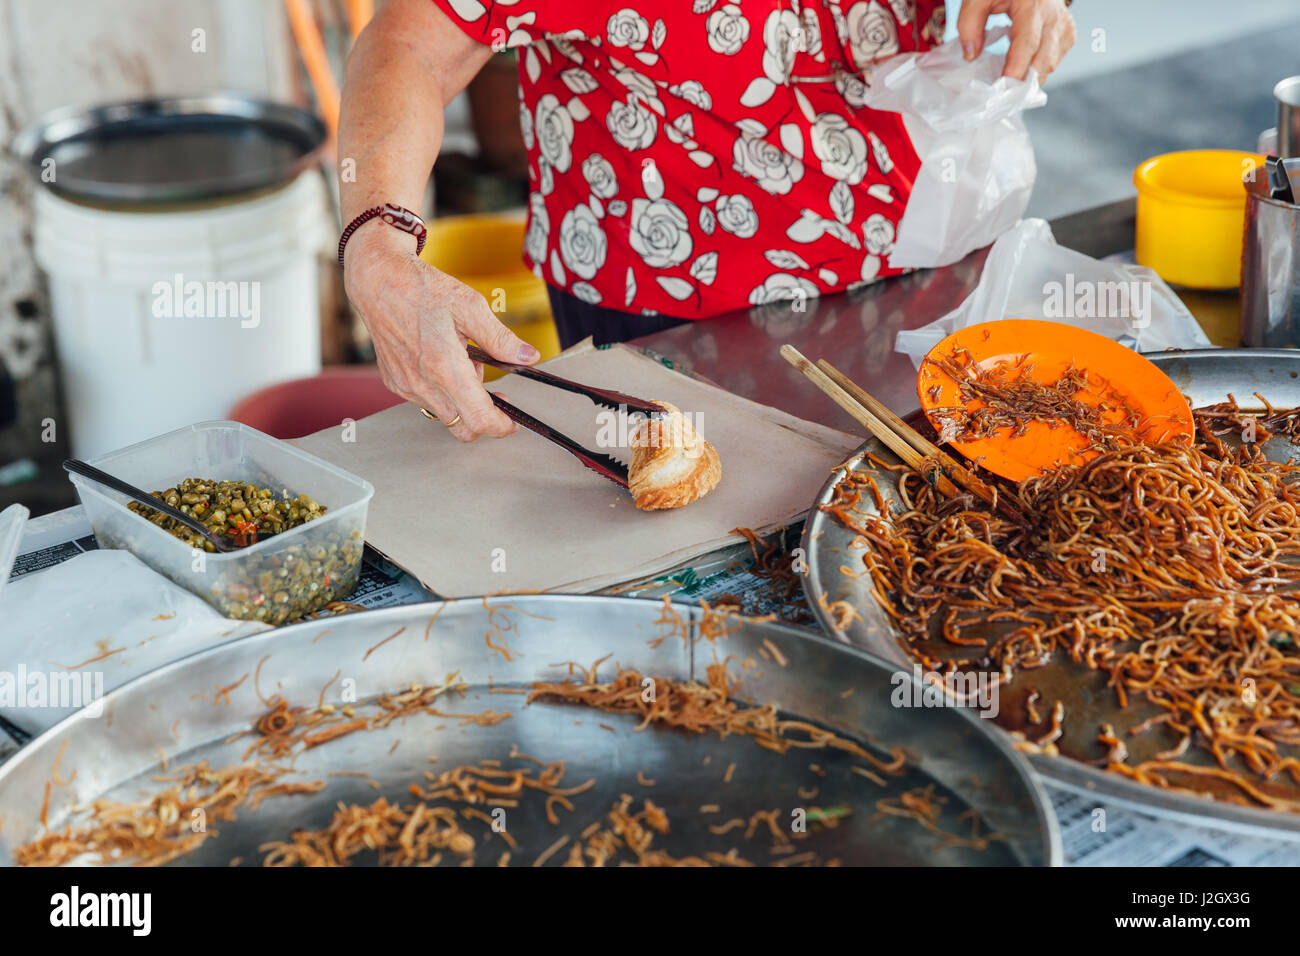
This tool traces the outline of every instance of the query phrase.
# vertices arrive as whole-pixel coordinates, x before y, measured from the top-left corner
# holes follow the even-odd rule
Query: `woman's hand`
[[[443,423],[456,421],[449,431],[464,443],[482,436],[503,437],[516,431],[516,425],[495,407],[482,383],[482,367],[470,361],[464,348],[469,338],[494,357],[511,363],[532,364],[540,354],[500,322],[481,294],[415,257],[411,236],[379,223],[363,225],[349,241],[345,258],[345,282],[347,293],[370,332],[385,385],[396,394],[436,414]]]
[[[1075,42],[1075,24],[1063,0],[963,0],[958,17],[958,33],[966,60],[972,60],[984,49],[985,27],[989,15],[1003,13],[1011,18],[1010,39],[1003,76],[1024,80],[1030,67],[1037,69],[1039,83],[1044,82]]]

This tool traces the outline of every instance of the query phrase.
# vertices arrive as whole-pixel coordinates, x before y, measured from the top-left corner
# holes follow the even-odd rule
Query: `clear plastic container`
[[[7,582],[17,555],[26,522],[30,515],[29,509],[19,504],[14,504],[0,512],[0,590]]]
[[[232,421],[209,421],[182,428],[97,458],[89,463],[148,492],[165,490],[186,478],[245,481],[292,496],[307,494],[325,508],[323,516],[247,548],[225,554],[197,550],[127,508],[129,498],[75,475],[70,475],[101,547],[127,549],[149,566],[204,599],[227,617],[280,624],[347,597],[355,587],[360,570],[368,505],[374,490],[370,483],[248,426]]]

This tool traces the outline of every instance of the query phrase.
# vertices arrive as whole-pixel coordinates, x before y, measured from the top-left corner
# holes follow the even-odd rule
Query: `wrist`
[[[356,251],[363,255],[370,253],[406,252],[415,255],[417,250],[417,238],[410,233],[390,227],[381,218],[377,217],[360,225],[355,231],[347,244],[345,252],[345,262]]]
[[[341,266],[346,267],[346,252],[354,237],[363,230],[372,237],[375,233],[374,229],[365,230],[370,223],[377,220],[382,224],[391,227],[396,233],[411,236],[415,243],[415,251],[417,255],[422,251],[427,235],[427,228],[421,216],[404,207],[388,203],[365,210],[348,222],[341,234],[338,245],[338,260]]]
[[[417,241],[414,235],[389,227],[377,218],[360,225],[347,242],[343,264],[345,284],[352,285],[358,275],[369,272],[371,267],[383,259],[395,256],[416,256]]]

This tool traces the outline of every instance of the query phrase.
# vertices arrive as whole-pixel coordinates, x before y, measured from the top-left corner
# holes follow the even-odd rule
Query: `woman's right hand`
[[[443,422],[457,422],[449,429],[459,441],[470,442],[481,436],[503,437],[516,431],[516,425],[494,406],[482,382],[482,367],[469,359],[465,347],[470,339],[495,358],[511,363],[532,364],[540,354],[517,336],[496,317],[481,294],[419,259],[414,253],[412,236],[378,222],[365,225],[351,237],[346,250],[344,275],[347,294],[371,334],[384,383],[390,391],[432,412]]]

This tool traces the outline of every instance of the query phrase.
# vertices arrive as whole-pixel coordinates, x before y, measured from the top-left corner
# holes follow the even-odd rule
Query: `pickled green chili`
[[[308,614],[333,601],[343,600],[355,589],[360,572],[364,540],[359,529],[328,524],[265,549],[235,560],[208,565],[200,594],[227,617],[279,625]],[[213,532],[228,536],[253,533],[280,534],[321,518],[327,509],[305,494],[277,493],[248,482],[188,478],[165,490],[152,492],[153,496],[196,518]],[[132,502],[127,507],[198,551],[215,552],[213,544],[189,528],[147,506]],[[181,572],[177,582],[194,590],[195,574]],[[128,537],[110,545],[130,548],[139,544]]]
[[[152,495],[179,510],[194,517],[216,534],[227,536],[246,534],[279,534],[324,514],[327,509],[303,493],[292,499],[286,491],[283,498],[277,498],[272,490],[244,482],[188,478],[163,491],[152,491]],[[129,502],[129,508],[193,547],[215,552],[212,543],[181,523],[137,502]]]

